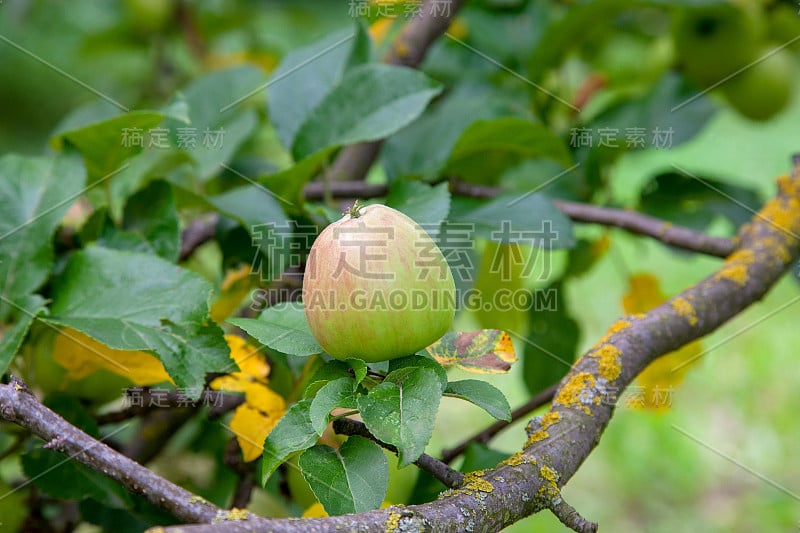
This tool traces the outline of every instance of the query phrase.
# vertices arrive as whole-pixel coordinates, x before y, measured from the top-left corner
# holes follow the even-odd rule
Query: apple
[[[752,3],[723,2],[687,8],[679,12],[673,22],[672,34],[677,55],[687,76],[700,85],[712,85],[746,65],[756,58],[755,52],[763,34],[765,25],[760,7]]]
[[[303,285],[303,300],[305,312],[312,334],[327,353],[337,359],[358,358],[368,362],[378,362],[413,354],[436,341],[448,331],[453,322],[456,304],[454,279],[444,256],[429,235],[411,218],[387,206],[375,204],[362,207],[356,203],[342,218],[324,229],[316,239],[309,253]]]
[[[734,109],[742,115],[753,120],[762,121],[771,118],[785,107],[791,97],[794,65],[794,58],[787,50],[782,49],[767,56],[774,47],[762,49],[758,57],[765,58],[724,83],[721,87],[722,92]]]

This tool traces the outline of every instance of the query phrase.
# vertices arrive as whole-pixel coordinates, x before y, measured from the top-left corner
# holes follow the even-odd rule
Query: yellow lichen
[[[599,346],[608,342],[613,335],[631,327],[632,323],[626,320],[622,319],[613,323],[606,332],[597,342],[594,346]]]
[[[488,481],[484,479],[480,478],[471,479],[465,486],[463,489],[489,493],[493,491],[493,485]]]
[[[620,349],[611,344],[605,344],[590,354],[591,357],[598,359],[598,371],[599,375],[609,381],[615,380],[621,374],[621,368],[619,360],[621,353]]]
[[[391,533],[399,529],[399,524],[401,516],[399,513],[392,511],[389,515],[388,519],[387,519],[385,531],[388,533]]]
[[[587,372],[581,372],[572,376],[567,383],[563,386],[554,400],[552,404],[570,407],[577,407],[583,410],[587,414],[591,414],[589,408],[582,403],[585,401],[590,401],[591,390],[595,385],[595,379],[593,375]]]
[[[696,325],[698,321],[695,308],[687,299],[681,297],[677,297],[671,301],[671,306],[676,313],[680,316],[686,318],[690,326]]]
[[[526,462],[522,452],[517,452],[499,463],[498,466],[508,465],[509,466],[517,466]]]
[[[227,520],[235,521],[238,520],[246,520],[249,514],[246,509],[232,508],[227,514]]]
[[[560,413],[554,411],[550,411],[542,416],[539,421],[540,429],[531,433],[523,448],[526,448],[530,446],[534,443],[545,439],[549,437],[549,434],[546,429],[560,420]]]
[[[748,266],[752,264],[755,259],[753,251],[748,249],[743,249],[735,252],[726,259],[726,264],[715,274],[715,279],[726,279],[732,281],[740,286],[744,286],[749,279]]]
[[[228,521],[240,521],[248,519],[249,513],[246,509],[234,508],[228,511],[219,511],[213,520],[213,523],[218,523]]]
[[[549,437],[549,432],[543,430],[539,430],[531,433],[524,446],[526,448],[537,442],[541,441]]]
[[[547,466],[542,466],[539,472],[542,478],[546,480],[551,483],[557,483],[559,477],[557,472],[556,472],[551,468]]]

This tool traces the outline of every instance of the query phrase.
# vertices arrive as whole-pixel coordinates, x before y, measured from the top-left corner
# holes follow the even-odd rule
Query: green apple
[[[163,30],[170,21],[176,8],[176,3],[172,0],[125,0],[124,4],[126,9],[127,16],[136,31],[142,33],[154,33]]]
[[[428,234],[411,218],[389,207],[377,204],[360,207],[357,202],[340,220],[331,224],[321,232],[310,250],[303,285],[303,299],[305,312],[312,334],[327,353],[336,359],[358,358],[370,362],[378,362],[413,354],[436,341],[448,331],[453,322],[455,310],[455,286],[451,271],[442,253]]]
[[[752,3],[721,2],[713,4],[690,7],[679,11],[673,22],[673,29],[672,33],[678,58],[687,76],[700,85],[711,85],[723,79],[754,60],[756,51],[764,30],[763,16],[759,5]]]
[[[724,83],[721,87],[723,93],[734,109],[744,116],[753,120],[763,121],[769,119],[785,108],[792,94],[792,88],[794,64],[794,57],[786,50],[779,50],[774,53],[771,49],[762,49],[759,56],[765,58]]]

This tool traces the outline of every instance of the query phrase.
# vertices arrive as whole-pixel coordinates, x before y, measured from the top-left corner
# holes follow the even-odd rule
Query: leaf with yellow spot
[[[231,356],[241,370],[215,379],[209,384],[211,389],[245,393],[245,402],[235,410],[230,427],[236,436],[246,462],[257,459],[262,453],[264,440],[286,411],[286,406],[284,398],[269,388],[267,377],[270,371],[269,365],[259,351],[240,337],[227,334],[226,339],[231,350]]]
[[[58,364],[67,369],[67,378],[71,380],[77,380],[88,376],[100,369],[105,369],[129,379],[136,385],[143,386],[172,381],[158,358],[146,352],[141,351],[121,350],[112,349],[89,336],[72,328],[63,328],[56,336],[53,347],[53,358]]]
[[[426,349],[429,354],[442,365],[454,365],[464,370],[476,373],[487,374],[506,373],[517,359],[513,345],[508,334],[500,330],[492,329],[486,329],[472,332],[454,332],[448,333],[438,341]]]
[[[695,357],[703,350],[700,342],[696,341],[688,344],[677,350],[660,357],[650,364],[637,378],[638,392],[634,397],[628,396],[627,405],[633,407],[645,407],[651,409],[665,410],[671,406],[673,392],[682,382],[687,371]],[[626,313],[633,314],[644,313],[664,303],[667,299],[661,290],[659,280],[650,274],[643,273],[632,275],[629,279],[629,290],[623,297],[623,307]]]
[[[240,268],[228,271],[221,285],[220,295],[211,307],[210,312],[211,319],[218,323],[222,323],[233,314],[241,307],[242,303],[256,285],[257,281],[251,274],[251,270],[249,265],[242,265]]]

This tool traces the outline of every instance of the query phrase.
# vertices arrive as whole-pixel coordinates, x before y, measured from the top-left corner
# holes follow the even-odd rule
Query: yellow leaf
[[[660,410],[668,409],[671,405],[673,392],[681,384],[690,365],[685,363],[694,359],[702,350],[702,344],[698,341],[686,345],[680,349],[665,355],[655,360],[638,376],[636,384],[630,387],[624,397],[626,405],[630,407],[641,407]],[[623,308],[628,314],[644,313],[666,302],[666,296],[662,293],[658,279],[647,273],[632,275],[629,280],[630,289],[623,297]]]
[[[645,274],[634,274],[629,279],[630,290],[623,297],[623,308],[627,314],[645,313],[666,301],[666,297],[661,291],[659,281],[653,275],[644,273]]]
[[[210,312],[210,316],[215,322],[220,323],[229,317],[239,309],[244,299],[249,295],[251,290],[255,285],[255,281],[251,275],[251,270],[249,265],[242,265],[240,268],[228,271],[221,285],[220,295],[211,307]]]
[[[285,399],[267,387],[267,377],[271,369],[259,351],[240,337],[233,335],[224,336],[231,350],[231,357],[237,364],[241,371],[216,378],[209,385],[211,389],[245,393],[245,402],[236,409],[230,427],[236,436],[246,462],[252,461],[261,455],[265,438],[286,411]]]
[[[242,373],[249,375],[257,379],[265,380],[269,374],[270,370],[270,366],[265,359],[260,353],[260,349],[254,347],[244,339],[236,335],[226,335],[225,337],[231,352],[231,357],[236,363]]]
[[[261,455],[265,438],[280,419],[286,411],[285,401],[281,396],[268,388],[265,384],[257,382],[242,382],[247,384],[244,391],[245,395],[245,403],[237,407],[231,422],[231,430],[235,433],[246,462],[252,461]]]
[[[284,411],[267,413],[246,403],[238,406],[232,418],[230,428],[235,434],[242,450],[244,461],[248,462],[257,459],[262,453],[264,440],[280,419]]]
[[[63,328],[55,338],[53,348],[53,359],[68,371],[67,378],[73,380],[77,380],[90,375],[102,368],[130,379],[134,384],[142,386],[172,381],[159,360],[154,356],[143,351],[120,350],[113,349],[76,330],[69,328]]]
[[[368,32],[374,43],[381,43],[385,38],[393,24],[394,20],[390,18],[380,18],[369,26]]]
[[[454,365],[464,370],[475,373],[486,374],[506,373],[517,359],[513,345],[508,334],[503,331],[495,329],[486,329],[472,332],[448,332],[440,339],[426,348],[429,355],[442,365]]]
[[[466,20],[462,17],[456,17],[451,23],[448,29],[448,33],[454,37],[461,40],[466,39],[469,33],[468,25]]]

